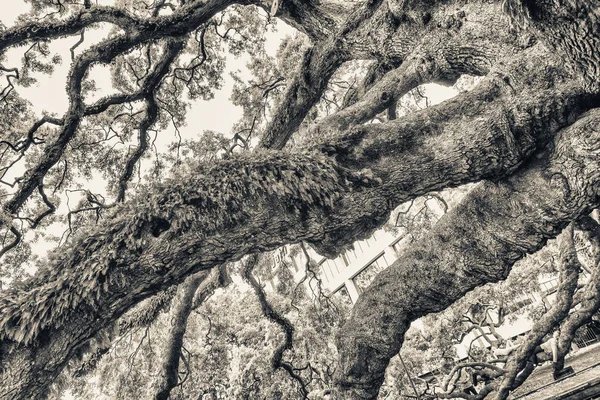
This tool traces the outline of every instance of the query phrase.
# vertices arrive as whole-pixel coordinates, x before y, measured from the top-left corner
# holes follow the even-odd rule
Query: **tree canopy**
[[[507,279],[514,264],[558,236],[559,301],[539,319],[528,338],[485,387],[503,400],[529,372],[532,352],[554,326],[563,325],[559,348],[563,359],[575,332],[600,306],[597,262],[591,263],[589,284],[577,287],[580,266],[574,246],[575,230],[595,249],[599,224],[589,214],[600,204],[600,142],[599,138],[600,3],[586,0],[482,0],[358,1],[242,0],[116,1],[27,0],[32,9],[9,26],[0,26],[0,73],[5,83],[0,94],[0,226],[3,238],[0,273],[7,287],[0,292],[0,356],[2,375],[1,398],[42,398],[76,355],[98,352],[130,329],[151,324],[166,306],[175,324],[165,339],[173,348],[162,361],[153,396],[166,399],[176,384],[188,316],[220,288],[228,289],[232,264],[243,259],[240,272],[256,292],[262,314],[281,327],[285,336],[272,357],[271,366],[295,379],[299,397],[308,396],[301,374],[285,358],[295,331],[288,317],[274,308],[255,276],[269,251],[291,244],[308,244],[320,254],[332,257],[385,224],[397,207],[420,196],[469,183],[478,184],[426,232],[419,236],[394,264],[377,275],[337,331],[335,376],[321,377],[334,390],[328,395],[342,399],[376,399],[391,358],[399,352],[412,320],[444,310],[477,287]],[[223,83],[228,59],[247,54],[251,79],[237,73],[231,100],[244,110],[231,133],[206,130],[161,150],[155,143],[168,132],[180,133],[198,101],[210,99]],[[61,114],[42,112],[22,93],[66,62],[69,66],[65,83],[68,104]],[[465,76],[479,77],[475,86],[444,102],[427,108],[401,106],[403,97],[429,83],[452,85]],[[275,20],[299,32],[284,41],[275,60],[264,53],[266,35]],[[36,257],[31,247],[41,240],[59,245],[45,257]],[[67,60],[52,47],[65,39],[70,44]],[[48,234],[56,226],[68,228],[60,239]],[[288,287],[278,295],[293,296]],[[579,303],[581,312],[568,314]],[[330,319],[330,328],[343,321]]]

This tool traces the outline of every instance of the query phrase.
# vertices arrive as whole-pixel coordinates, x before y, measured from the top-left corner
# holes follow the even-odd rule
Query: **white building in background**
[[[360,294],[371,282],[376,275],[397,260],[400,255],[404,252],[404,248],[410,241],[411,234],[404,228],[400,227],[392,229],[396,232],[380,229],[374,232],[368,239],[357,241],[348,249],[344,251],[335,259],[328,259],[317,254],[314,250],[307,248],[307,250],[321,281],[321,288],[329,294],[339,296],[352,303],[356,302]],[[294,278],[298,281],[304,278],[306,259],[302,251],[290,255],[289,246],[281,248],[275,258],[278,265],[292,265]],[[423,208],[437,220],[445,213],[442,206],[432,198],[428,198],[423,201]],[[268,282],[273,288],[276,284],[278,279],[274,278]]]
[[[401,248],[409,241],[405,229],[400,229],[397,235],[382,229],[377,231],[369,238],[355,242],[352,247],[344,251],[336,259],[328,259],[317,254],[314,250],[306,248],[312,260],[313,268],[321,282],[321,289],[328,294],[342,297],[347,302],[355,303],[362,292],[371,282],[376,275],[396,261],[401,253]],[[286,265],[290,267],[296,281],[300,281],[305,275],[306,258],[301,251],[291,256],[288,245],[279,250],[275,257],[278,265]],[[267,283],[273,288],[278,283],[276,276]]]
[[[391,233],[379,229],[368,239],[355,242],[352,248],[343,252],[338,258],[334,259],[321,258],[318,262],[320,276],[324,287],[329,293],[336,294],[344,297],[353,303],[357,301],[359,295],[370,283],[377,274],[392,264],[398,257],[398,251],[401,243],[406,236],[402,234],[396,237]]]
[[[355,242],[351,248],[346,250],[334,259],[328,259],[319,255],[311,249],[307,248],[313,269],[320,280],[321,289],[327,294],[338,296],[348,304],[354,304],[360,295],[368,286],[377,274],[395,262],[404,252],[411,242],[411,235],[403,228],[398,228],[395,233],[380,229],[367,239]],[[522,310],[529,305],[539,305],[544,303],[548,309],[553,302],[559,279],[554,275],[541,275],[539,279],[540,293],[525,293],[508,306],[512,318],[507,318],[503,324],[495,327],[496,332],[506,339],[513,339],[529,331],[533,323]],[[290,246],[285,246],[279,250],[275,257],[278,265],[288,267],[298,282],[306,276],[306,258],[303,251],[295,251],[295,255],[290,253]],[[481,330],[475,330],[465,336],[461,344],[454,345],[458,359],[466,359],[470,346],[489,347],[490,343],[485,337],[481,337]],[[600,340],[588,327],[583,326],[574,342],[575,348],[584,347]],[[433,201],[426,205],[438,219],[443,213],[441,207]],[[489,340],[495,340],[489,327],[481,327]],[[277,282],[277,276],[267,282],[273,290]],[[314,286],[314,280],[306,279],[305,283]]]

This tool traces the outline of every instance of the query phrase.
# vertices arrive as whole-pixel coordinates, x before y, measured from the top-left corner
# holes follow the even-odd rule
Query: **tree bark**
[[[586,216],[577,221],[577,227],[584,230],[586,238],[591,242],[593,253],[593,268],[588,281],[584,287],[578,291],[576,297],[578,301],[579,307],[566,317],[562,322],[560,328],[560,335],[557,341],[557,359],[554,363],[553,368],[556,374],[564,368],[565,357],[570,350],[572,342],[575,337],[577,331],[580,327],[589,322],[600,307],[600,264],[600,226],[592,217]]]
[[[367,235],[387,220],[390,211],[402,202],[433,190],[490,177],[497,178],[511,172],[557,129],[571,122],[589,104],[573,84],[552,87],[546,76],[521,83],[515,78],[513,86],[523,89],[517,95],[506,81],[492,76],[476,89],[444,104],[393,122],[354,129],[317,147],[332,157],[312,153],[297,155],[264,152],[223,161],[206,170],[200,170],[184,182],[171,182],[145,198],[139,197],[119,207],[96,228],[83,233],[68,250],[63,250],[25,286],[0,294],[2,344],[0,350],[4,369],[5,397],[36,398],[44,391],[77,348],[84,345],[97,331],[110,324],[144,298],[181,281],[190,274],[230,261],[238,260],[246,254],[265,251],[290,243],[308,240],[326,254],[336,254],[343,246]]]
[[[330,36],[326,36],[304,54],[302,63],[299,67],[294,77],[288,85],[282,101],[262,136],[259,147],[274,149],[282,149],[292,135],[300,125],[310,110],[320,99],[330,79],[342,63],[348,60],[348,54],[344,49],[342,45],[345,36],[356,30],[364,24],[378,8],[382,2],[381,0],[371,0],[352,11],[344,22]]]
[[[187,321],[193,309],[195,293],[201,288],[202,284],[207,278],[211,282],[208,272],[202,271],[188,277],[179,287],[170,312],[171,322],[171,329],[164,340],[163,348],[162,363],[159,368],[159,374],[153,384],[154,400],[168,400],[172,389],[177,385],[179,377],[179,365],[182,354],[183,341],[187,326]],[[218,276],[218,270],[214,268],[215,275],[212,280]]]
[[[591,91],[595,91],[599,89],[600,63],[600,57],[596,50],[600,45],[600,30],[597,26],[600,22],[600,5],[597,1],[581,0],[574,0],[566,2],[555,0],[507,0],[504,5],[507,12],[512,18],[514,23],[522,29],[530,29],[550,48],[558,52],[562,55],[566,65],[570,66],[586,83]]]
[[[500,179],[520,168],[515,176],[497,183],[484,183],[458,210],[444,218],[427,239],[379,277],[359,301],[345,331],[340,334],[341,368],[340,391],[349,398],[372,398],[376,394],[389,358],[398,351],[408,322],[428,312],[441,310],[473,287],[505,277],[514,261],[535,250],[573,219],[598,204],[598,112],[592,112],[556,137],[547,153],[523,165],[524,161],[597,101],[560,68],[553,56],[537,47],[495,69],[478,88],[442,105],[390,123],[357,127],[317,145],[309,152],[298,155],[264,152],[223,161],[210,168],[196,170],[185,182],[171,182],[120,207],[97,227],[85,232],[60,254],[55,254],[32,280],[0,295],[0,356],[3,384],[1,398],[41,398],[73,353],[138,302],[202,270],[289,243],[309,241],[327,255],[335,255],[344,246],[366,236],[386,221],[391,210],[402,202],[434,190],[487,178]],[[300,76],[290,89],[277,118],[263,139],[271,147],[280,148],[319,98],[311,90],[322,90],[340,62],[350,57],[376,59],[396,65],[403,61],[423,33],[440,28],[454,34],[471,26],[462,9],[455,12],[443,2],[405,3],[398,9],[379,7],[380,1],[371,1],[336,31],[340,34],[305,58],[311,69],[308,81]],[[81,80],[92,63],[107,61],[145,41],[186,34],[234,2],[217,0],[206,2],[194,1],[169,16],[154,18],[107,42],[111,51],[98,53],[107,43],[78,58],[70,78],[71,105],[60,136],[5,209],[17,211],[60,157],[85,113],[81,97]],[[34,30],[12,29],[0,35],[0,48],[32,39],[52,38],[73,32],[61,21]],[[92,7],[81,18],[109,21]],[[474,16],[473,7],[484,7],[488,2],[473,2],[464,7]],[[119,26],[130,24],[126,17],[110,20]]]
[[[571,224],[558,236],[559,284],[555,300],[549,311],[536,321],[527,335],[524,342],[511,356],[504,368],[507,372],[502,378],[494,398],[500,400],[505,400],[510,392],[522,384],[528,375],[523,378],[516,376],[525,369],[530,374],[534,368],[526,368],[537,347],[551,330],[557,327],[564,318],[568,315],[572,305],[573,298],[577,285],[580,269],[580,264],[578,260],[573,237],[573,224]]]
[[[579,216],[590,211],[598,202],[598,182],[600,178],[600,168],[597,157],[600,150],[600,111],[595,110],[560,132],[545,154],[532,161],[513,176],[497,183],[487,182],[481,184],[453,211],[443,216],[430,234],[391,266],[379,274],[357,302],[348,321],[339,333],[338,346],[340,351],[339,396],[344,399],[375,399],[383,381],[385,369],[391,357],[399,351],[405,333],[412,321],[429,313],[440,311],[475,287],[506,278],[512,265],[526,254],[535,252],[543,246],[548,238],[555,237],[566,225]]]

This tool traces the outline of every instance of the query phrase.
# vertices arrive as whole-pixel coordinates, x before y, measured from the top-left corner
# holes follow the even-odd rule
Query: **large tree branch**
[[[385,64],[398,65],[407,58],[408,65],[400,67],[397,71],[388,73],[379,85],[368,93],[367,97],[358,104],[341,111],[326,119],[318,126],[344,130],[352,124],[361,123],[387,108],[399,97],[418,85],[436,80],[451,81],[464,73],[480,75],[486,73],[495,60],[517,51],[517,39],[500,28],[503,21],[498,5],[478,4],[478,18],[466,20],[464,10],[454,13],[445,8],[433,10],[433,21],[417,22],[406,19],[391,25],[388,7],[365,8],[352,14],[331,38],[317,43],[305,56],[300,71],[289,84],[282,101],[260,141],[278,149],[300,125],[307,113],[320,98],[334,72],[351,56],[355,58],[376,58]],[[385,30],[391,26],[393,31],[383,38],[377,38],[367,32]],[[437,22],[438,28],[430,29],[429,24],[433,25]],[[497,40],[489,41],[490,33]],[[430,12],[419,8],[419,12]]]
[[[78,33],[82,29],[94,23],[101,22],[113,23],[123,29],[127,35],[136,36],[144,32],[156,38],[174,36],[179,36],[191,31],[205,22],[218,12],[234,4],[254,4],[249,0],[211,0],[207,1],[195,0],[187,3],[170,15],[145,19],[141,19],[117,8],[109,7],[95,6],[81,10],[73,16],[63,21],[35,22],[30,22],[23,26],[16,26],[0,34],[0,52],[4,51],[7,47],[17,45],[29,40],[43,40],[61,37]]]
[[[430,30],[415,28],[411,33],[412,47],[396,56],[395,60],[402,60],[401,66],[388,72],[379,79],[353,104],[324,119],[314,129],[318,130],[323,128],[344,130],[352,125],[365,122],[384,110],[394,106],[396,101],[411,90],[423,84],[433,82],[452,83],[462,74],[479,75],[486,75],[497,61],[508,56],[512,57],[522,50],[516,38],[502,30],[503,16],[497,12],[498,5],[477,5],[481,8],[474,20],[465,18],[465,11],[453,12],[439,9],[434,17],[438,22],[439,28]],[[399,40],[408,33],[399,28]],[[485,24],[479,18],[486,18]]]
[[[300,125],[310,110],[320,99],[330,79],[341,64],[345,61],[345,57],[330,40],[318,46],[308,49],[303,56],[302,62],[288,85],[283,95],[283,99],[266,128],[261,139],[261,147],[279,149],[283,148],[285,144]]]
[[[536,148],[536,136],[543,138],[570,121],[580,110],[581,99],[576,87],[547,89],[534,84],[536,102],[511,97],[510,105],[501,100],[503,93],[512,91],[505,80],[492,77],[477,89],[448,103],[391,123],[361,127],[323,145],[324,152],[336,152],[336,161],[318,154],[257,153],[219,162],[210,168],[197,171],[184,180],[169,183],[114,209],[109,217],[57,255],[31,281],[0,296],[0,332],[4,338],[0,347],[4,370],[5,394],[13,391],[23,398],[34,398],[45,390],[75,350],[141,300],[179,282],[194,272],[239,259],[247,254],[271,250],[285,244],[307,240],[332,253],[368,233],[387,220],[390,210],[405,200],[433,190],[487,177],[499,177],[512,170]],[[543,99],[544,108],[536,105]]]
[[[345,37],[360,27],[363,22],[369,19],[381,4],[383,0],[369,0],[354,10],[332,36],[322,40],[304,54],[302,63],[297,70],[295,75],[287,87],[281,103],[275,112],[261,139],[260,146],[266,148],[281,149],[300,125],[309,111],[320,99],[330,79],[342,63],[348,59],[348,55],[343,49],[342,45]]]
[[[535,0],[530,1],[520,0],[506,0],[503,7],[512,20],[514,24],[523,29],[530,29],[547,45],[561,54],[565,62],[569,66],[581,76],[591,90],[598,90],[598,79],[600,75],[600,57],[596,50],[600,45],[600,31],[598,27],[600,20],[600,6],[597,1],[577,0],[567,2]]]
[[[569,127],[560,132],[545,154],[506,180],[497,183],[485,182],[472,192],[459,207],[442,217],[430,234],[387,269],[380,273],[358,300],[346,325],[341,329],[338,340],[341,370],[339,376],[340,399],[376,399],[389,359],[399,351],[405,333],[412,321],[426,314],[442,310],[469,291],[482,284],[505,279],[514,263],[528,253],[533,253],[543,246],[548,238],[556,236],[564,226],[579,216],[590,211],[598,201],[597,183],[600,178],[600,169],[597,158],[600,147],[600,111],[594,110]]]
[[[114,24],[125,30],[131,30],[136,28],[142,21],[136,17],[120,9],[111,7],[94,6],[92,8],[81,10],[73,16],[63,21],[35,22],[30,22],[25,25],[11,28],[5,31],[0,34],[0,53],[4,52],[9,46],[18,45],[30,40],[40,40],[56,38],[75,34],[84,28],[94,23],[103,22]]]
[[[357,219],[346,225],[332,236],[313,244],[324,254],[332,256],[336,254],[340,239],[346,237],[359,238],[370,232],[370,227],[379,226],[387,220],[389,213],[398,200],[405,201],[409,199],[396,192],[392,201],[393,187],[386,186],[392,182],[403,184],[404,191],[423,194],[444,187],[450,187],[474,181],[473,177],[497,179],[504,174],[515,169],[539,146],[544,144],[558,127],[563,127],[574,120],[579,113],[577,104],[591,104],[571,91],[573,87],[561,89],[562,84],[541,90],[541,86],[534,85],[537,89],[518,81],[514,75],[494,72],[472,91],[458,96],[452,100],[395,121],[352,128],[349,132],[321,146],[323,152],[334,157],[342,164],[363,172],[366,178],[381,179],[382,183],[368,192],[369,200],[372,204],[378,199],[390,199],[392,203],[379,202],[378,207],[381,212],[366,219]],[[515,69],[524,68],[524,64],[516,63]],[[393,169],[388,166],[397,161]],[[369,150],[361,147],[368,144]]]
[[[285,0],[280,2],[276,16],[292,26],[309,37],[313,43],[319,42],[325,37],[335,33],[337,29],[343,22],[343,18],[351,11],[347,5],[342,3],[326,2],[315,0]],[[262,7],[268,12],[270,11],[266,4],[262,3]]]
[[[578,301],[579,307],[569,314],[561,324],[560,329],[560,334],[557,341],[557,358],[553,366],[555,374],[562,370],[564,366],[565,357],[569,351],[573,340],[579,328],[590,321],[592,317],[600,307],[600,226],[594,219],[589,216],[585,216],[577,221],[576,227],[583,230],[584,234],[591,243],[593,251],[593,269],[588,281],[582,290],[577,292],[576,297]]]
[[[388,72],[379,80],[355,103],[323,119],[312,129],[317,130],[324,129],[338,131],[344,131],[353,125],[363,123],[389,108],[395,107],[396,101],[413,89],[423,84],[445,80],[454,80],[465,71],[448,64],[445,58],[445,54],[461,54],[466,58],[479,59],[484,65],[482,52],[466,43],[464,47],[453,48],[445,43],[443,48],[436,48],[435,44],[440,44],[438,39],[433,43],[429,43],[431,48],[420,48],[403,61],[399,67]],[[478,75],[481,75],[489,71],[480,69]]]
[[[285,335],[285,340],[276,349],[271,359],[271,365],[274,370],[281,368],[287,372],[291,378],[295,380],[299,386],[299,392],[304,400],[308,399],[308,391],[305,383],[301,376],[296,373],[292,365],[282,360],[285,352],[293,348],[293,342],[294,328],[290,320],[272,307],[262,286],[256,279],[253,274],[253,270],[261,258],[257,255],[251,255],[244,263],[242,271],[243,278],[247,281],[254,291],[258,299],[263,315],[270,321],[278,325],[283,331]]]

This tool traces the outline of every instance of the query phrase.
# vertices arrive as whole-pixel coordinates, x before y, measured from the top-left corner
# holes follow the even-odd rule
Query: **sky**
[[[198,101],[194,103],[188,114],[188,124],[181,131],[183,136],[194,136],[204,130],[212,130],[228,134],[233,125],[242,115],[242,109],[233,105],[229,100],[233,83],[228,73],[238,70],[244,70],[248,58],[229,56],[227,60],[227,68],[224,75],[225,80],[222,89],[216,92],[214,99],[207,101]],[[79,36],[75,36],[53,41],[51,50],[62,55],[64,63],[57,67],[52,77],[42,76],[39,84],[29,88],[19,88],[19,94],[32,101],[35,110],[40,114],[44,111],[61,115],[66,111],[68,103],[65,88],[65,79],[69,69],[70,59],[69,48],[79,40]],[[13,26],[16,16],[29,11],[29,5],[22,0],[0,0],[3,4],[0,19],[7,27]],[[293,34],[294,30],[282,23],[278,23],[278,33],[270,33],[267,40],[266,49],[268,54],[275,55],[281,40],[287,35]],[[105,34],[105,28],[101,27],[93,30],[86,30],[84,43],[75,50],[77,55],[102,39]],[[97,87],[110,87],[108,69],[103,67],[94,67],[90,75],[97,83]],[[14,48],[7,53],[9,62],[17,66],[22,55],[22,48]],[[113,5],[113,0],[97,0],[97,5]],[[98,96],[110,94],[99,92]]]

